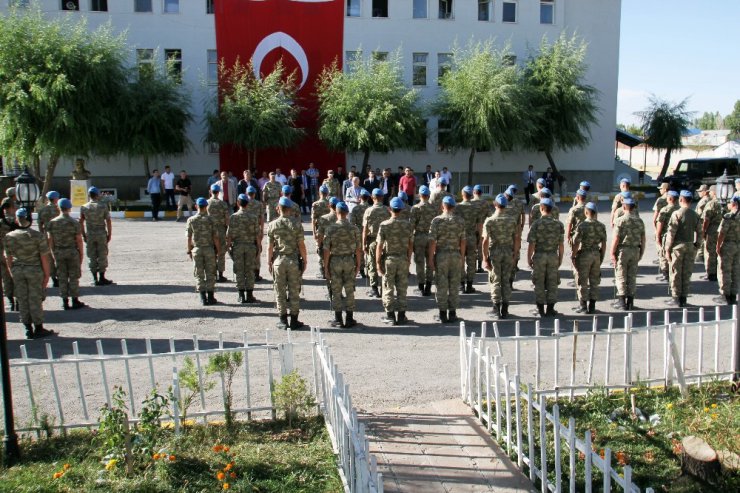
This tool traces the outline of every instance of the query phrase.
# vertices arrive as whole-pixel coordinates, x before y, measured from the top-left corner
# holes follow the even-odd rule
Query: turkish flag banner
[[[316,94],[316,83],[321,72],[335,62],[341,67],[342,59],[344,20],[344,0],[218,0],[215,4],[215,19],[218,61],[224,60],[227,66],[233,66],[237,59],[244,64],[251,60],[257,72],[264,75],[271,72],[280,59],[289,74],[295,70],[297,84],[299,88],[297,104],[304,108],[299,118],[298,125],[306,130],[307,135],[295,148],[284,151],[279,149],[262,150],[257,153],[257,170],[268,171],[280,167],[286,170],[295,167],[300,170],[307,168],[309,162],[314,162],[318,168],[325,170],[344,164],[345,154],[327,151],[317,136],[318,101]],[[247,167],[247,152],[225,145],[220,148],[220,168],[238,174]]]

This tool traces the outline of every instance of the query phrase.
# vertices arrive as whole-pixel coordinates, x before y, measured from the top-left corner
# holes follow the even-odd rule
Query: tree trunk
[[[363,170],[367,170],[369,164],[370,150],[366,148],[363,152],[363,161],[362,168]]]
[[[149,165],[149,157],[145,155],[143,158],[144,165],[145,171],[145,178],[149,179],[151,175]]]
[[[469,157],[468,168],[468,179],[467,184],[472,186],[473,182],[473,167],[476,151],[475,147],[472,147],[471,150]]]
[[[663,165],[660,172],[658,177],[658,181],[660,181],[666,175],[670,162],[670,158],[673,149],[669,147],[669,148],[666,149],[666,153],[664,159]]]
[[[710,484],[717,484],[718,477],[720,472],[720,465],[718,461],[717,453],[701,438],[694,436],[686,436],[681,443],[682,447],[681,460],[682,469]]]
[[[59,160],[59,155],[52,155],[49,160],[43,182],[43,185],[40,194],[43,198],[49,190],[51,182],[55,172],[55,170]]]
[[[40,165],[41,159],[40,155],[35,155],[32,162],[32,166],[31,170],[30,170],[33,175],[39,179],[40,179],[41,175]]]

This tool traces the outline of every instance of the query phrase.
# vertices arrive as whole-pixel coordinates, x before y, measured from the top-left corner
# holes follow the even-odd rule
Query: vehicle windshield
[[[680,161],[682,162],[679,162],[674,171],[674,175],[675,174],[687,173],[688,169],[689,163],[685,161]]]

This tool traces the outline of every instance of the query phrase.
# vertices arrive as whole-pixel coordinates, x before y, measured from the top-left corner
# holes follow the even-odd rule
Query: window
[[[108,4],[107,0],[91,0],[91,11],[100,12],[107,12],[108,10]]]
[[[177,83],[180,83],[182,79],[182,51],[179,49],[164,49],[166,66],[168,76],[172,77]]]
[[[179,13],[179,0],[164,0],[164,13]]]
[[[450,121],[443,120],[439,120],[437,130],[437,152],[447,152],[450,147],[449,142],[452,125]]]
[[[388,52],[375,51],[373,52],[372,53],[372,59],[375,61],[387,61],[388,57]]]
[[[517,60],[517,56],[515,55],[507,54],[509,55],[504,55],[503,60],[505,65],[509,66],[513,66],[516,65]]]
[[[554,24],[554,0],[542,0],[540,3],[540,24]]]
[[[214,8],[214,0],[206,0],[206,14],[213,14],[215,13]]]
[[[492,0],[478,0],[478,21],[492,21]]]
[[[137,49],[136,51],[137,65],[139,73],[139,77],[149,75],[153,72],[154,54],[154,49]]]
[[[418,139],[414,144],[413,152],[425,152],[427,149],[426,144],[427,146],[427,130],[426,132],[428,120],[424,120],[421,131],[419,132]]]
[[[346,11],[346,17],[361,17],[361,0],[347,0]]]
[[[357,51],[345,51],[345,58],[344,71],[351,74],[354,69],[354,65],[361,60],[360,53]]]
[[[388,0],[372,0],[372,17],[379,18],[388,18]]]
[[[517,3],[512,1],[504,1],[503,3],[502,22],[509,23],[517,23]]]
[[[137,12],[152,12],[152,0],[135,0],[134,5],[134,11]]]
[[[413,18],[418,19],[424,19],[428,17],[428,0],[413,0]]]
[[[207,145],[207,149],[209,154],[218,154],[220,150],[220,145],[216,142],[208,142]]]
[[[218,58],[216,50],[207,50],[207,82],[212,85],[217,84],[218,80]]]
[[[413,59],[412,82],[413,86],[427,86],[427,63],[428,53],[413,53],[412,57]]]
[[[438,85],[440,85],[442,77],[450,70],[452,61],[452,53],[438,53]]]
[[[9,0],[9,6],[11,7],[22,8],[26,8],[30,5],[30,0]]]
[[[453,9],[452,0],[439,0],[439,16],[438,14],[439,19],[453,19]]]
[[[79,6],[79,0],[62,0],[61,3],[61,9],[65,11],[79,11],[80,7]]]

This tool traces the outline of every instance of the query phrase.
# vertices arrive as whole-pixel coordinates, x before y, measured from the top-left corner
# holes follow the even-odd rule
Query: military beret
[[[625,192],[620,192],[623,198],[632,198],[632,196],[631,192],[627,191],[623,191]]]
[[[547,188],[543,188],[540,190],[540,194],[542,195],[551,196],[552,194],[551,190]]]
[[[508,200],[505,195],[501,194],[500,194],[496,196],[495,201],[497,203],[503,207],[506,207],[508,204]]]
[[[405,208],[405,204],[401,198],[396,197],[390,200],[390,207],[395,210],[400,210]]]
[[[597,207],[595,203],[591,202],[588,202],[585,207],[587,209],[591,210],[595,212],[597,211]]]
[[[444,185],[448,185],[448,180],[446,178],[442,177],[438,180],[438,181],[439,184]]]
[[[503,193],[511,197],[512,197],[515,195],[515,191],[510,187],[503,192]]]
[[[475,192],[482,193],[482,189],[481,185],[476,185],[473,187],[473,191]]]
[[[675,198],[679,197],[679,193],[677,191],[673,190],[669,190],[667,193],[667,196]]]
[[[585,190],[581,189],[580,189],[575,193],[579,196],[580,196],[584,197],[587,196],[587,192]]]
[[[339,211],[348,212],[349,210],[348,205],[344,202],[341,201],[337,203],[336,206],[337,211]]]
[[[98,195],[99,193],[99,189],[93,186],[88,189],[88,194],[93,195]]]
[[[283,207],[288,207],[292,206],[292,202],[289,198],[285,197],[281,197],[279,200],[279,205]]]
[[[16,217],[21,218],[26,218],[28,215],[28,210],[25,208],[19,208],[16,212]]]
[[[473,191],[473,189],[469,186],[465,186],[462,190],[462,192],[468,195],[472,195]]]
[[[257,191],[257,190],[254,186],[250,185],[251,186],[248,186],[246,190],[248,194],[256,193]]]
[[[202,197],[201,197],[196,200],[196,205],[200,207],[204,207],[208,205],[208,200]]]
[[[320,192],[323,193],[329,193],[329,187],[325,185],[322,185],[319,189]]]
[[[50,200],[54,200],[59,198],[60,196],[60,194],[56,191],[49,191],[46,195],[46,197]]]
[[[445,204],[449,206],[456,206],[456,203],[454,197],[450,196],[445,196],[443,200],[443,204]]]
[[[544,198],[540,200],[540,205],[547,206],[545,207],[551,208],[553,207],[553,203],[552,199],[548,198]]]
[[[282,193],[287,194],[293,193],[292,192],[292,187],[289,185],[283,185],[282,189]]]
[[[579,186],[582,187],[590,188],[591,185],[590,184],[588,181],[584,181],[580,182]]]
[[[58,204],[61,209],[70,209],[72,208],[72,204],[70,200],[66,198],[63,198],[59,200]]]
[[[384,194],[384,192],[379,188],[375,188],[372,192],[372,196],[382,197]]]
[[[399,198],[405,201],[406,200],[408,199],[408,195],[403,191],[399,191],[398,194],[398,198]]]
[[[731,198],[732,202],[740,204],[740,196],[736,195]]]
[[[211,184],[210,190],[213,192],[219,192],[221,191],[221,187],[217,184],[213,184],[212,186]]]
[[[512,184],[507,187],[515,192],[518,191],[518,187],[514,184]]]
[[[340,202],[342,202],[336,197],[330,197],[329,202],[330,206],[332,206],[336,207],[336,205]]]
[[[634,199],[630,198],[625,198],[623,201],[624,206],[625,205],[632,206],[636,205]]]
[[[691,191],[687,190],[683,190],[680,192],[680,196],[684,198],[692,199],[693,197],[693,195]]]
[[[366,190],[368,189],[362,188],[360,192],[360,195],[363,196],[370,196],[370,193]]]
[[[631,180],[629,178],[625,177],[620,180],[620,184],[624,183],[629,184],[631,184]]]
[[[426,185],[422,185],[419,189],[419,194],[424,196],[428,196],[430,195],[430,191],[428,187]]]
[[[248,198],[245,194],[239,194],[237,198],[238,201],[245,204],[247,203],[249,199]]]
[[[538,180],[537,178],[537,183],[544,186],[546,182],[545,182],[544,178],[539,178]]]

